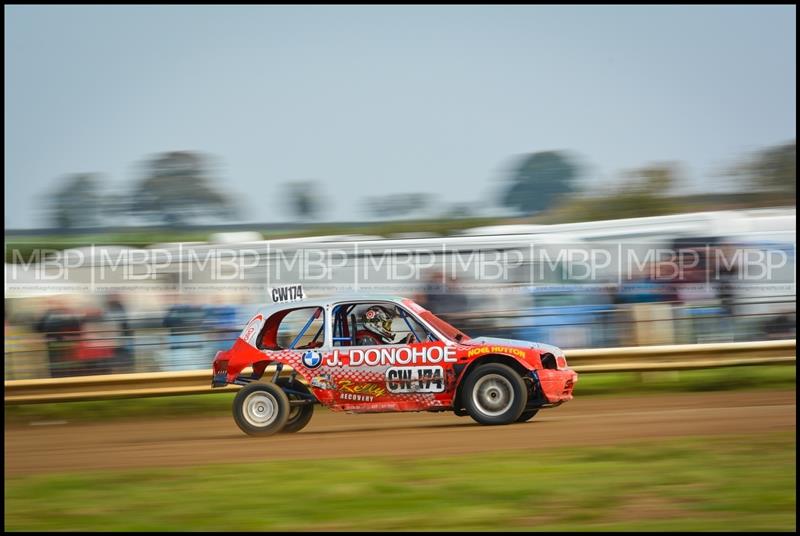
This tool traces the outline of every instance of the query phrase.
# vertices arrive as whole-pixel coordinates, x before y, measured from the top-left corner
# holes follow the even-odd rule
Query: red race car
[[[233,411],[235,422],[247,434],[261,436],[301,430],[311,419],[315,404],[319,403],[341,412],[453,411],[458,416],[468,415],[480,424],[491,425],[528,421],[542,408],[555,407],[570,399],[578,374],[569,368],[561,349],[541,343],[489,338],[471,338],[411,300],[392,296],[341,296],[325,299],[304,299],[301,286],[273,289],[273,300],[283,302],[267,306],[252,317],[230,350],[218,352],[214,359],[212,386],[242,385],[234,400]],[[276,366],[270,382],[259,382],[269,365]],[[286,367],[291,369],[290,376],[280,376]]]

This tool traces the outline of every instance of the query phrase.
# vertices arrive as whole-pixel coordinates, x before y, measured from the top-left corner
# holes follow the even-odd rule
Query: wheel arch
[[[491,363],[497,363],[507,365],[523,377],[527,376],[534,368],[527,364],[512,356],[504,354],[495,353],[482,356],[470,362],[460,374],[457,380],[456,388],[453,399],[453,407],[458,409],[462,407],[461,396],[461,392],[464,381],[473,370],[479,366]]]
[[[263,359],[253,363],[251,365],[253,372],[253,378],[257,380],[262,378],[265,372],[267,367],[275,361],[267,359]]]

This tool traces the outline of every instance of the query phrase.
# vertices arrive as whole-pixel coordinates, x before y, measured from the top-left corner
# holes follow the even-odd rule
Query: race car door
[[[331,313],[332,335],[332,350],[326,361],[330,366],[330,384],[334,392],[334,409],[358,412],[400,411],[417,411],[447,405],[455,379],[451,363],[456,361],[452,349],[443,343],[409,312],[393,302],[364,301],[335,304]]]

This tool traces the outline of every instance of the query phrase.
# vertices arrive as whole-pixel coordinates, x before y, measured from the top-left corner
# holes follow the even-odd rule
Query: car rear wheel
[[[465,407],[470,416],[477,422],[484,425],[490,425],[509,424],[515,422],[521,415],[527,403],[527,393],[524,382],[520,375],[509,366],[498,363],[489,363],[479,366],[473,370],[466,379],[462,389],[462,395]]]
[[[254,436],[267,436],[277,433],[286,425],[290,412],[290,404],[287,396],[279,386],[273,383],[250,383],[239,390],[234,399],[233,408],[234,419],[239,428],[247,434]]]
[[[292,433],[297,432],[304,428],[309,422],[313,416],[314,408],[314,404],[299,405],[291,406],[289,415],[286,423],[280,433]],[[287,389],[309,395],[311,395],[309,388],[297,379],[291,381],[287,378],[278,378],[276,384],[285,390]],[[307,399],[307,397],[302,397],[290,393],[286,393],[290,401],[290,406],[292,400],[300,400]]]
[[[531,419],[538,413],[539,409],[533,409],[531,410],[524,410],[516,422],[525,422]]]

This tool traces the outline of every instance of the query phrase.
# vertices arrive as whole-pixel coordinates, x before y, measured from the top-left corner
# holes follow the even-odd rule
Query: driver
[[[358,331],[358,344],[363,345],[397,344],[408,343],[408,339],[412,337],[410,333],[403,341],[395,341],[396,335],[392,328],[393,321],[395,317],[395,313],[383,306],[375,305],[368,308],[365,312],[362,320],[365,330]]]

